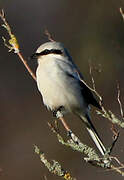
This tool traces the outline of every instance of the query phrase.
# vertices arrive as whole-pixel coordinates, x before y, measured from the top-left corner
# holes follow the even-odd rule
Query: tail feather
[[[105,155],[106,150],[102,142],[98,136],[92,129],[88,128],[87,129],[94,142],[101,153],[103,155]]]
[[[83,120],[84,123],[85,121],[85,123],[87,127],[86,127],[90,135],[97,147],[103,156],[104,154],[105,156],[106,149],[101,140],[97,132],[90,119],[89,115],[87,115],[85,119],[86,120],[84,120],[84,116],[80,118]]]

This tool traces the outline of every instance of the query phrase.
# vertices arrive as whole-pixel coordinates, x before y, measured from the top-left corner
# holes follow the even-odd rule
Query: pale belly
[[[62,106],[68,111],[73,111],[74,108],[80,108],[84,106],[83,104],[83,100],[81,98],[81,94],[79,86],[78,88],[78,83],[74,81],[74,83],[63,71],[56,69],[52,69],[52,73],[50,68],[45,69],[41,71],[41,70],[42,69],[38,68],[36,73],[37,77],[37,82],[38,88],[42,96],[44,104],[48,107],[46,108],[53,110],[58,108],[61,106]]]

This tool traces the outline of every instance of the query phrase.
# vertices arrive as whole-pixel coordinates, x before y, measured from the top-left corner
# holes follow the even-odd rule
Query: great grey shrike
[[[67,113],[71,113],[75,114],[82,119],[88,131],[100,152],[103,156],[105,154],[106,150],[101,140],[90,119],[90,104],[93,105],[98,108],[101,109],[100,105],[99,104],[94,97],[90,89],[81,81],[80,77],[83,78],[82,74],[80,72],[77,67],[74,63],[66,48],[65,49],[62,43],[53,41],[54,42],[48,42],[41,45],[33,55],[32,58],[37,58],[38,62],[38,66],[36,71],[37,85],[40,92],[42,96],[44,105],[47,106],[48,109],[52,111],[59,111],[63,115]]]

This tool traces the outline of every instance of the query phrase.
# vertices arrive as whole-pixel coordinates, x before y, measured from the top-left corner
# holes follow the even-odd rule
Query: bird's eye
[[[38,54],[40,56],[46,55],[51,53],[50,50],[46,49],[41,52],[36,54]]]
[[[37,53],[35,53],[31,55],[30,58],[31,59],[37,59],[39,54]]]

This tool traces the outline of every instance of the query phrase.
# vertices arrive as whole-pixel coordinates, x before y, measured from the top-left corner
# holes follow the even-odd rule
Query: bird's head
[[[68,53],[66,48],[64,48],[63,44],[59,42],[54,41],[52,42],[47,42],[41,45],[31,57],[31,58],[40,60],[46,59],[46,57],[52,57],[60,59],[64,60],[62,59],[71,59],[70,55],[68,54],[70,53]]]

